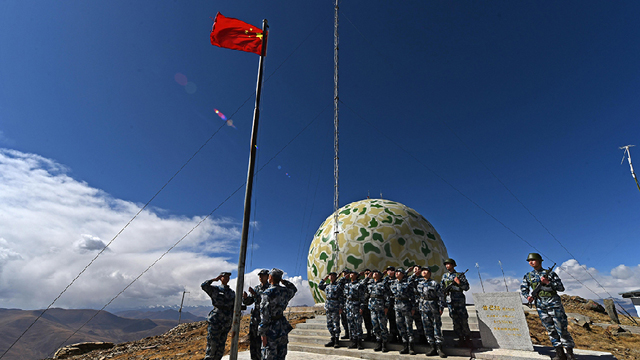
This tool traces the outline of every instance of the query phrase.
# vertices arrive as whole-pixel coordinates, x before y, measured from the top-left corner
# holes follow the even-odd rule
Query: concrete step
[[[321,334],[317,335],[312,332],[297,331],[293,330],[289,335],[289,341],[292,342],[314,345],[323,345],[330,341],[330,335],[328,334],[323,335]],[[444,331],[443,335],[445,339],[444,347],[453,348],[458,344],[454,340],[455,335],[449,331]],[[474,347],[479,348],[482,346],[479,334],[478,332],[472,332],[472,339]],[[402,349],[403,345],[400,343],[389,343],[388,345],[389,349],[398,351]],[[423,343],[419,344],[415,344],[416,348],[416,351],[425,353],[427,345]],[[373,348],[377,345],[375,341],[362,342],[365,348]],[[351,340],[340,340],[340,345],[345,348],[351,344]],[[461,349],[468,352],[469,349]]]
[[[326,329],[326,316],[322,315],[317,317],[313,319],[308,319],[306,323],[302,323],[297,325],[299,327],[303,329],[315,329],[317,330]],[[442,317],[442,330],[453,330],[453,323],[450,317]],[[470,317],[468,322],[471,331],[478,331],[479,327],[477,317]],[[415,324],[414,327],[415,330]]]
[[[310,353],[322,354],[332,356],[345,356],[364,359],[379,360],[406,359],[416,359],[416,356],[399,354],[398,350],[402,349],[402,347],[398,345],[399,349],[390,349],[388,353],[374,352],[372,348],[368,348],[363,350],[351,349],[344,347],[336,349],[331,347],[327,348],[322,345],[317,345],[305,343],[298,343],[291,340],[287,348],[292,351],[298,351]],[[463,359],[469,359],[471,355],[471,349],[451,349],[443,348],[444,352],[448,355],[448,359],[458,360]],[[416,348],[416,352],[420,355],[424,356],[425,352]],[[439,357],[436,355],[434,359]]]

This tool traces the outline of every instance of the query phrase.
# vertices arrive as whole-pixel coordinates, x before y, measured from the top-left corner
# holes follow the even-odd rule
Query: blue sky
[[[244,183],[246,177],[258,55],[213,47],[208,39],[215,12],[257,25],[268,18],[271,30],[265,68],[256,180],[247,271],[278,266],[305,285],[304,258],[314,231],[333,210],[333,5],[331,1],[291,2],[63,1],[3,1],[0,5],[0,189],[0,277],[0,298],[8,307],[46,307],[89,261],[219,128],[223,127],[110,247],[60,301],[60,307],[100,307]],[[635,2],[423,2],[348,1],[340,5],[340,205],[381,195],[415,209],[433,224],[462,271],[479,263],[484,279],[502,280],[499,259],[514,286],[528,269],[525,256],[535,250],[503,226],[501,222],[599,293],[603,294],[571,257],[505,188],[501,181],[612,294],[640,287],[637,205],[640,195],[618,146],[640,143],[640,87],[639,4]],[[209,219],[124,295],[118,306],[178,302],[183,288],[191,289],[194,299],[207,303],[198,290],[200,282],[222,270],[235,269],[243,208],[243,189],[218,208]],[[214,107],[233,119],[236,129],[227,126],[214,114]],[[47,290],[37,294],[19,286],[37,281]],[[571,291],[586,297],[596,297],[574,280]],[[94,278],[109,282],[103,291],[92,291]],[[176,74],[184,74],[190,83],[185,87],[176,82]],[[640,165],[640,146],[632,154]]]

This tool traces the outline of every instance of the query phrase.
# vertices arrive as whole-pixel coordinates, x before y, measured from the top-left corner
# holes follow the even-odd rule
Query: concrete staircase
[[[364,342],[365,350],[348,349],[351,340],[340,340],[341,347],[337,349],[324,347],[324,344],[330,340],[330,334],[326,326],[326,316],[318,316],[313,319],[308,319],[306,323],[300,323],[289,335],[289,350],[337,356],[347,356],[365,359],[384,359],[415,358],[415,356],[407,355],[400,355],[399,351],[403,348],[402,344],[388,344],[389,353],[373,352],[376,342]],[[442,317],[442,328],[445,339],[444,352],[452,359],[469,359],[472,355],[471,349],[455,347],[452,321],[448,314],[448,309],[444,309]],[[468,306],[467,310],[469,314],[469,325],[472,332],[474,347],[479,348],[481,344],[478,329],[478,323],[474,306]],[[425,355],[427,348],[426,344],[416,344],[415,349],[418,354]]]

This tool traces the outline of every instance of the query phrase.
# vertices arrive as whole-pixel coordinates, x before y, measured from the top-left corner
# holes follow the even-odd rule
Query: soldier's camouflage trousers
[[[346,302],[346,312],[348,322],[350,339],[352,340],[361,339],[362,337],[362,325],[363,319],[360,313],[360,303],[356,303]]]
[[[362,315],[364,324],[368,334],[370,334],[372,333],[372,329],[371,312],[368,308],[365,308]]]
[[[413,327],[413,316],[410,310],[406,310],[406,308],[402,308],[396,303],[395,316],[397,329],[400,336],[403,342],[413,342],[414,338]]]
[[[568,330],[568,324],[567,317],[560,299],[558,295],[557,297],[543,298],[536,299],[536,305],[537,311],[543,325],[546,329],[553,347],[563,346],[566,348],[573,348],[575,345],[572,337]]]
[[[399,333],[397,327],[395,313],[394,308],[395,310],[395,304],[393,300],[392,299],[389,309],[387,316],[387,317],[389,324],[389,332],[393,335],[397,337],[399,336]]]
[[[417,308],[413,316],[413,321],[416,327],[416,333],[414,334],[414,338],[418,338],[419,333],[420,334],[424,334],[424,330],[421,317],[421,313]]]
[[[371,309],[372,326],[372,330],[376,337],[377,341],[381,341],[386,342],[388,338],[387,319],[386,314],[385,316],[384,310],[375,310]]]
[[[253,322],[250,326],[249,336],[250,340],[250,352],[251,360],[262,360],[261,350],[262,344],[261,338],[258,334],[258,324],[253,324]]]
[[[448,303],[449,314],[452,320],[454,327],[454,332],[459,338],[466,337],[470,337],[471,334],[468,323],[468,315],[465,302],[463,297],[463,301],[454,300]]]
[[[275,339],[268,338],[267,345],[262,347],[262,360],[284,360],[286,356],[287,352],[288,339],[288,335],[285,335]]]
[[[444,341],[441,328],[442,328],[441,316],[439,312],[439,308],[433,302],[429,301],[421,301],[420,306],[421,321],[424,329],[424,333],[427,340],[430,344],[434,343],[439,344],[443,343]]]
[[[223,321],[221,322],[208,322],[207,346],[205,353],[205,360],[219,360],[222,358],[228,333],[230,329],[230,326],[226,326],[227,322]]]
[[[340,317],[339,309],[332,309],[330,310],[326,310],[327,328],[333,338],[339,337],[341,330],[340,325],[340,321],[341,315]]]

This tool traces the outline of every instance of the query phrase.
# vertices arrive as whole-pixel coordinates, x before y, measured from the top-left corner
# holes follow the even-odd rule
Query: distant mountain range
[[[2,359],[20,360],[42,359],[50,355],[63,345],[81,342],[94,341],[104,341],[118,343],[138,340],[146,337],[159,335],[164,333],[178,324],[178,311],[174,309],[161,309],[154,311],[148,309],[121,311],[117,315],[101,310],[96,317],[89,322],[69,340],[62,344],[68,337],[95,314],[98,310],[84,309],[67,309],[51,308],[26,333]],[[12,344],[42,312],[42,310],[0,309],[0,354],[4,353]],[[182,317],[182,323],[204,320],[204,317],[187,312],[183,308]],[[202,309],[199,313],[206,310]]]

